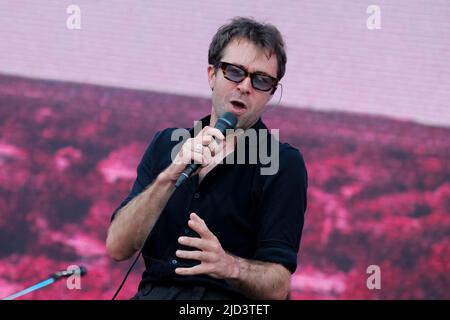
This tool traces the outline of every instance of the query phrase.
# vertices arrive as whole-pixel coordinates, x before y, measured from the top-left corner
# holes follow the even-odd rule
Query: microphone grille
[[[228,129],[235,128],[237,124],[238,119],[237,119],[236,115],[231,112],[225,112],[218,120],[218,122],[222,122],[222,123],[225,127],[225,129]]]

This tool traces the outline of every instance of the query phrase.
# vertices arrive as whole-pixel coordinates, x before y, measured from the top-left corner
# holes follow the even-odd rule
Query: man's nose
[[[239,83],[238,82],[237,88],[240,92],[244,94],[248,94],[251,92],[252,88],[251,80],[250,77],[246,77],[244,80]]]

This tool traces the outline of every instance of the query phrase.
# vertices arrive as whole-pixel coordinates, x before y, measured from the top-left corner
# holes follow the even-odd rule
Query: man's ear
[[[216,77],[215,69],[213,65],[209,64],[207,68],[207,72],[209,85],[212,91],[214,90],[215,81]]]

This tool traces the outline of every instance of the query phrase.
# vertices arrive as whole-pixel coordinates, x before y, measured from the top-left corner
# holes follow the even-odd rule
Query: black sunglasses
[[[240,66],[225,62],[221,61],[218,65],[221,69],[225,78],[236,83],[242,82],[245,78],[250,77],[252,86],[254,89],[262,91],[268,91],[272,90],[271,94],[275,93],[278,83],[278,79],[261,72],[257,72],[251,73],[244,68]]]

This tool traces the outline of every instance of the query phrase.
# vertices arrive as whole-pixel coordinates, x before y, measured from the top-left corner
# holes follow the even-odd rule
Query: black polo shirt
[[[192,276],[180,276],[175,274],[175,267],[192,267],[200,262],[178,258],[175,254],[177,249],[194,250],[198,249],[181,246],[176,239],[181,236],[199,237],[196,233],[188,227],[189,214],[194,212],[200,216],[219,240],[224,250],[242,258],[278,263],[284,266],[292,273],[296,270],[298,253],[307,203],[307,173],[303,158],[298,150],[286,143],[281,143],[275,140],[279,148],[279,167],[276,174],[262,176],[261,169],[271,165],[263,161],[254,162],[242,164],[238,163],[236,152],[231,153],[223,162],[212,169],[200,183],[197,175],[190,178],[173,193],[155,225],[143,250],[146,269],[142,276],[140,288],[149,282],[164,284],[190,284],[211,286],[217,289],[233,292],[235,291],[223,280],[204,275]],[[170,139],[175,128],[158,131],[147,149],[137,169],[137,178],[129,195],[115,211],[113,215],[147,187],[171,162],[171,150],[180,142]],[[268,129],[260,119],[252,128],[257,129]],[[265,149],[271,155],[273,140],[267,140]],[[247,158],[253,145],[247,141],[245,150]],[[210,116],[201,120],[202,127],[209,124]],[[258,151],[262,144],[258,136],[256,147]],[[234,164],[230,164],[228,157],[234,157]],[[192,127],[188,132],[193,137],[194,131]]]

